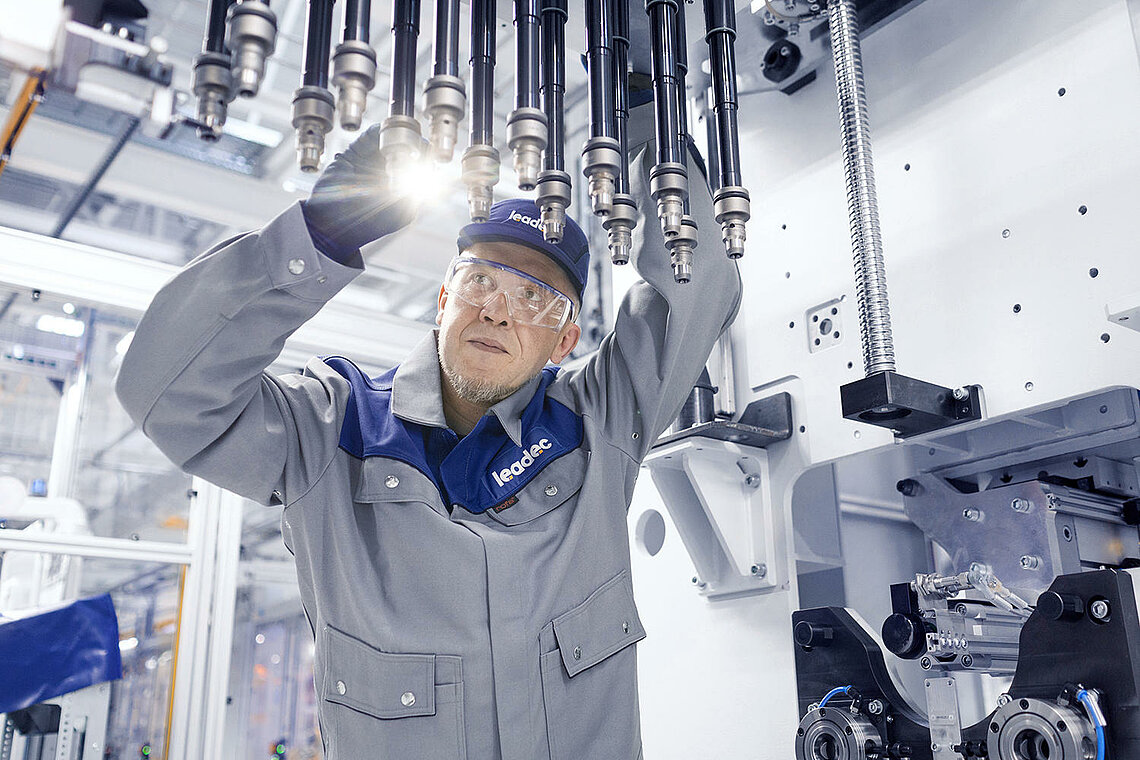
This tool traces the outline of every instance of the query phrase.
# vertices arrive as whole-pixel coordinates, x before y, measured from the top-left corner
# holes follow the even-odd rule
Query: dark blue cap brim
[[[566,260],[566,253],[559,247],[546,241],[541,231],[534,230],[535,234],[528,234],[528,230],[517,223],[488,221],[468,224],[461,229],[456,242],[460,253],[476,243],[495,242],[507,242],[521,245],[544,254],[560,266],[569,279],[575,290],[575,294],[580,300],[584,289],[584,285],[570,264]]]

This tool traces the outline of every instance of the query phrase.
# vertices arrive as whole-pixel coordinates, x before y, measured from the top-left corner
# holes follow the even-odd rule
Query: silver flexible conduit
[[[857,17],[853,0],[830,0],[828,8],[831,42],[835,68],[838,100],[843,134],[844,161],[864,365],[867,376],[896,369],[884,259],[879,223],[868,114],[862,67]]]

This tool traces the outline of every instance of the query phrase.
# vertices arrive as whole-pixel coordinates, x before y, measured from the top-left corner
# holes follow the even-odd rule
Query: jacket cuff
[[[342,261],[319,250],[311,234],[299,201],[287,209],[261,230],[258,236],[258,245],[268,269],[273,286],[305,301],[324,302],[331,298],[363,271],[363,262],[358,250]]]

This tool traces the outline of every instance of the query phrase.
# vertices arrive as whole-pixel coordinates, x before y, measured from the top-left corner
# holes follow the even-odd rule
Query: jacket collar
[[[408,421],[432,427],[448,428],[443,408],[438,348],[438,330],[432,330],[413,349],[406,359],[397,369],[392,381],[391,410],[394,415]],[[522,445],[522,414],[538,390],[542,377],[541,373],[529,381],[512,395],[494,405],[488,412],[495,416],[510,439],[518,446]]]

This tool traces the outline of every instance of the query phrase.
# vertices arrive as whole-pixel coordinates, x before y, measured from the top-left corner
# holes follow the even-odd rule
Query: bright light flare
[[[43,314],[37,319],[36,328],[41,331],[76,338],[82,336],[85,331],[85,322],[81,320],[47,314]]]
[[[394,168],[390,180],[391,191],[411,199],[421,205],[440,201],[458,185],[460,177],[460,167],[457,161],[439,165],[425,155],[413,160],[409,160]]]

